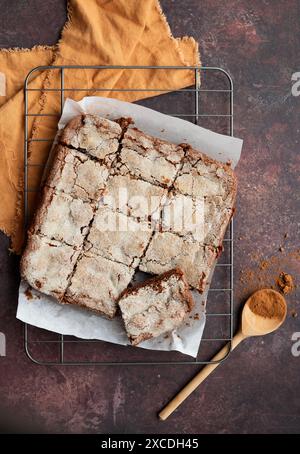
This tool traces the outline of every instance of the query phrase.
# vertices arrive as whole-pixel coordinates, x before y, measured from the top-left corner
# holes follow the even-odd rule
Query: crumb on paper
[[[193,316],[194,320],[199,320],[200,318],[200,314],[199,313],[195,313],[194,318]]]
[[[283,252],[284,250],[283,246],[280,246],[279,248],[279,252]]]
[[[293,318],[297,318],[298,316],[298,314],[296,310],[294,309],[292,309],[290,313]]]
[[[34,299],[34,297],[31,290],[31,287],[27,287],[27,288],[24,293],[28,300],[30,300]]]

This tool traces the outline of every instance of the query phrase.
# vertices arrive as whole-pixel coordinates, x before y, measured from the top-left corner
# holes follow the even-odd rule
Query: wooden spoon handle
[[[220,362],[215,363],[206,365],[184,388],[168,403],[158,415],[161,420],[166,420],[173,412],[204,380],[216,369]],[[229,351],[230,343],[228,343],[213,357],[211,361],[219,361],[223,359]],[[240,330],[234,337],[231,342],[231,352],[245,337]]]

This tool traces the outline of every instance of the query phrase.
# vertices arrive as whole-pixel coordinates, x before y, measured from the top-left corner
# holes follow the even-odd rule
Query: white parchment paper
[[[174,143],[181,143],[186,142],[215,159],[225,162],[231,160],[233,167],[237,164],[241,154],[242,140],[240,139],[218,134],[186,121],[166,115],[144,107],[110,98],[96,97],[85,97],[79,103],[67,98],[58,126],[60,130],[75,116],[82,113],[96,114],[111,119],[116,119],[120,117],[130,117],[135,121],[135,126],[149,134]],[[120,317],[108,320],[91,312],[69,305],[60,305],[54,299],[34,290],[26,291],[28,286],[25,282],[21,282],[19,292],[19,300],[17,312],[17,318],[26,323],[51,331],[66,335],[71,335],[84,339],[96,339],[124,345],[129,343]],[[167,337],[161,337],[143,342],[138,347],[156,350],[176,350],[196,358],[205,325],[205,308],[208,286],[205,293],[201,295],[197,292],[193,292],[196,303],[193,311],[182,326]],[[142,273],[137,273],[134,280],[140,280],[144,278]]]

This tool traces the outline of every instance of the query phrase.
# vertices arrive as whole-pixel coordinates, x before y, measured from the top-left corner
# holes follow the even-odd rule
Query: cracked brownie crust
[[[94,207],[89,203],[80,199],[75,199],[68,195],[63,193],[57,194],[52,188],[44,191],[40,206],[36,213],[34,222],[30,230],[33,233],[42,235],[54,240],[62,242],[72,246],[76,248],[80,248],[90,223],[94,214]]]
[[[116,211],[104,206],[100,206],[95,215],[86,243],[86,249],[114,261],[136,268],[144,251],[148,244],[152,234],[152,230],[148,223],[136,220]]]
[[[102,203],[113,209],[121,212],[126,215],[136,218],[146,220],[150,217],[154,216],[155,220],[159,218],[160,209],[165,201],[167,194],[167,190],[161,187],[153,185],[145,181],[128,176],[117,175],[111,177],[108,182],[103,198]]]
[[[132,345],[137,345],[142,341],[168,333],[179,327],[182,323],[188,312],[192,310],[194,303],[188,284],[183,272],[178,268],[169,271],[153,279],[149,280],[123,292],[118,302],[124,322],[127,334]]]
[[[110,318],[114,317],[117,309],[117,305],[116,301],[120,293],[127,287],[131,280],[134,273],[134,269],[88,252],[80,257],[77,263],[64,297],[64,302],[71,304],[75,304],[100,313]]]
[[[104,188],[110,171],[106,165],[102,165],[98,162],[90,159],[87,155],[79,151],[74,150],[58,144],[55,151],[55,158],[47,179],[45,185],[52,188],[57,192],[65,193],[77,198],[89,201],[94,201],[99,199],[101,192]]]
[[[28,245],[22,257],[21,264],[21,274],[32,287],[48,295],[54,296],[60,300],[63,298],[69,279],[80,253],[72,247],[39,235],[29,235],[28,241]]]
[[[187,282],[192,287],[203,292],[209,274],[220,249],[224,233],[233,212],[236,190],[236,180],[230,166],[217,162],[183,144],[176,145],[151,137],[132,127],[129,120],[112,121],[92,115],[80,115],[72,120],[62,132],[45,185],[41,202],[29,231],[28,241],[21,263],[22,276],[35,288],[55,297],[61,302],[77,304],[112,318],[116,311],[116,301],[120,293],[126,289],[136,269],[157,275],[179,266],[185,272]],[[178,203],[183,199],[197,205],[197,200],[204,199],[204,234],[200,238],[197,229],[174,228],[168,212],[173,203],[173,221],[179,218]],[[115,218],[116,228],[107,229],[107,218]],[[194,217],[194,207],[190,214]]]
[[[140,178],[150,183],[168,188],[172,185],[180,165],[182,159],[184,155],[184,151],[181,147],[146,135],[135,128],[130,128],[124,135],[122,142],[122,147],[117,168],[118,173],[122,175],[129,174],[137,178]]]
[[[80,115],[69,122],[67,126],[63,131],[60,140],[62,144],[69,146],[86,153],[100,161],[111,162],[114,158],[119,146],[119,140],[122,134],[122,129],[120,125],[113,121],[93,115]]]
[[[156,232],[152,238],[145,255],[142,259],[139,267],[141,271],[153,274],[159,274],[167,271],[175,267],[179,267],[185,272],[190,286],[203,291],[205,287],[208,276],[217,254],[217,251],[210,247],[187,239],[179,236],[173,233],[165,232]]]

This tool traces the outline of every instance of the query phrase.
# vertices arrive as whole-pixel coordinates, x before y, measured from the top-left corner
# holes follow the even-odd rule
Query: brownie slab
[[[30,247],[27,248],[21,259],[21,274],[33,288],[37,289],[45,294],[53,296],[59,299],[62,299],[68,284],[69,275],[71,275],[77,259],[79,255],[79,251],[75,250],[72,247],[39,235],[30,235]]]
[[[99,199],[101,192],[104,188],[109,174],[109,170],[107,165],[103,165],[96,161],[91,159],[85,154],[79,151],[73,150],[59,144],[56,147],[52,166],[46,181],[46,186],[54,188],[56,192],[62,192],[70,195],[74,198],[78,198],[83,200],[92,201]]]
[[[29,232],[29,237],[22,261],[22,275],[34,287],[48,294],[54,295],[61,301],[80,305],[111,317],[115,314],[117,297],[128,285],[136,268],[154,274],[159,274],[178,266],[185,272],[189,285],[202,291],[218,254],[225,230],[232,215],[236,191],[236,180],[230,166],[215,161],[183,144],[175,145],[147,135],[135,128],[128,128],[129,121],[123,122],[122,127],[117,123],[94,115],[78,115],[62,131],[45,185],[44,195]],[[106,216],[110,217],[114,211],[118,224],[129,223],[126,229],[106,230]],[[181,215],[179,207],[182,199],[193,203],[186,220],[180,220]],[[204,204],[204,213],[193,226],[195,215],[195,205],[198,201]],[[172,205],[173,215],[167,212]],[[42,264],[48,259],[47,265]]]
[[[68,195],[63,193],[56,194],[52,188],[44,191],[43,200],[35,216],[34,222],[31,228],[31,233],[37,233],[47,237],[73,246],[79,248],[81,247],[90,222],[94,214],[94,210],[91,204],[80,199],[75,199]]]
[[[152,234],[152,230],[147,222],[140,222],[121,213],[112,210],[108,207],[100,205],[97,210],[86,242],[86,249],[92,252],[114,261],[136,268]]]
[[[170,332],[179,327],[184,320],[188,312],[190,312],[194,305],[193,299],[187,282],[183,273],[180,269],[175,269],[156,277],[125,291],[118,301],[127,334],[132,345],[136,345],[145,340],[159,336]]]
[[[117,305],[116,301],[121,292],[126,289],[131,280],[134,273],[134,269],[122,264],[117,263],[102,257],[87,252],[77,260],[76,268],[71,278],[70,283],[64,298],[64,302],[81,306],[87,309],[95,311],[110,318],[114,317],[117,309]]]
[[[87,114],[78,116],[71,120],[64,129],[60,139],[61,143],[79,150],[85,151],[86,153],[100,161],[111,162],[115,157],[115,155],[119,147],[119,140],[122,134],[122,130],[119,124],[113,121],[94,115]]]
[[[142,179],[150,183],[165,187],[170,187],[174,180],[184,155],[183,149],[179,146],[152,137],[147,135],[135,128],[129,128],[124,135],[122,142],[122,148],[119,157],[117,167],[118,171],[122,175],[130,174],[135,177]]]
[[[204,290],[208,276],[217,254],[217,251],[209,247],[196,242],[185,239],[185,238],[169,232],[156,232],[150,242],[150,244],[145,255],[142,259],[139,266],[139,270],[153,274],[159,274],[170,270],[175,267],[179,267],[185,272],[187,280],[190,286],[197,289],[202,292]]]

